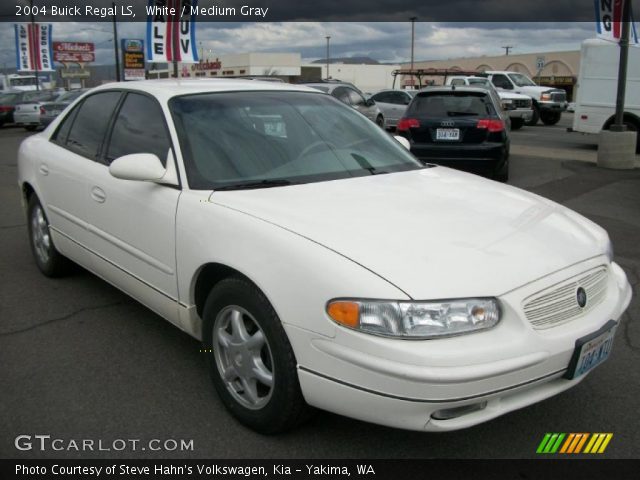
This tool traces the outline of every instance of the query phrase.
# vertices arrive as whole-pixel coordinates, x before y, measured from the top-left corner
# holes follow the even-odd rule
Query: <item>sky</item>
[[[410,22],[315,22],[209,23],[202,22],[197,25],[196,40],[199,50],[212,59],[224,54],[248,52],[299,52],[308,61],[326,57],[326,36],[330,35],[331,57],[369,56],[381,62],[394,63],[410,61],[411,31]],[[415,61],[504,54],[503,45],[514,46],[510,54],[568,50],[579,50],[582,40],[596,36],[594,22],[524,23],[447,23],[415,22]],[[102,22],[88,23],[60,22],[53,24],[53,41],[87,41],[96,43],[96,64],[114,64],[112,24]],[[0,26],[0,68],[13,67],[15,63],[14,24],[2,22]],[[118,38],[145,38],[145,22],[123,22],[118,24]]]

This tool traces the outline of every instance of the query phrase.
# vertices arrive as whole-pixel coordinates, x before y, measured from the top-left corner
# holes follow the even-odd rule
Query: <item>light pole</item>
[[[410,17],[411,25],[411,71],[413,71],[414,67],[414,56],[415,34],[415,22],[418,18],[414,16]]]
[[[112,19],[113,23],[114,48],[116,75],[116,82],[120,82],[121,78],[120,73],[120,64],[119,60],[118,41],[117,27],[116,14],[115,15],[116,9],[115,2],[112,2],[113,10],[114,14]]]
[[[329,72],[330,56],[330,40],[331,36],[326,36],[326,79],[329,80],[330,78]]]

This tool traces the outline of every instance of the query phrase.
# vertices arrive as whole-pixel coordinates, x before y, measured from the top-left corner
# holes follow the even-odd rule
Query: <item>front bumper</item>
[[[546,111],[563,112],[566,110],[567,104],[566,102],[538,102],[538,106],[541,111]]]
[[[520,109],[508,110],[507,112],[509,117],[513,119],[522,119],[526,122],[530,121],[533,115],[533,110],[530,108],[526,109]]]
[[[378,337],[340,328],[332,340],[288,325],[285,326],[298,360],[300,385],[307,402],[314,406],[361,420],[404,429],[438,431],[465,428],[537,402],[571,388],[584,379],[585,375],[573,380],[562,379],[573,353],[576,339],[595,332],[610,319],[619,320],[631,300],[631,289],[624,273],[616,264],[610,264],[606,299],[581,318],[547,330],[535,330],[523,317],[520,306],[523,299],[544,287],[606,262],[601,256],[531,283],[499,297],[503,310],[503,319],[493,330],[443,339],[423,341],[401,340]],[[436,412],[457,407],[468,407],[472,410],[445,420]]]

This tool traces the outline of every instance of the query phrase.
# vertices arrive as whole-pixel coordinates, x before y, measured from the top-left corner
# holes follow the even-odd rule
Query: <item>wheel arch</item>
[[[234,268],[224,264],[215,262],[211,262],[203,265],[198,269],[193,282],[193,300],[196,307],[196,312],[201,319],[204,306],[210,291],[221,281],[232,276],[240,276],[246,279],[258,287],[248,276]]]
[[[623,121],[629,121],[637,125],[639,132],[640,130],[640,117],[630,112],[625,111],[623,114]],[[604,130],[608,130],[615,120],[615,115],[612,115],[607,119],[602,128]]]
[[[28,181],[24,181],[21,186],[21,190],[25,204],[28,202],[31,197],[31,196],[35,194],[35,190],[31,184]]]

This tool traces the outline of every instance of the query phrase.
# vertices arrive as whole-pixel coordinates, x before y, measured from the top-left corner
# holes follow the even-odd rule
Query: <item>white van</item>
[[[614,120],[617,89],[617,80],[619,57],[619,48],[618,44],[599,39],[589,39],[582,42],[580,68],[577,86],[577,94],[573,125],[573,131],[596,134],[604,129],[608,129]],[[624,115],[624,122],[629,130],[640,131],[640,47],[630,47],[629,51]],[[638,141],[636,151],[639,151],[640,143]]]

